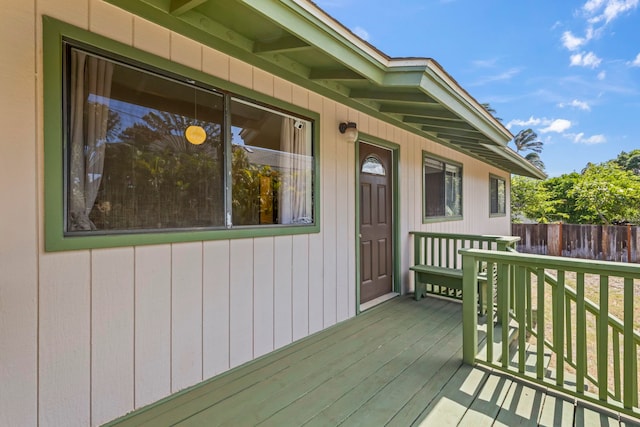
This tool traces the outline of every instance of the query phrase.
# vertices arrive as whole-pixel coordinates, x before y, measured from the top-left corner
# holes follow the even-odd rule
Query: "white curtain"
[[[289,117],[283,117],[281,135],[281,152],[280,161],[281,183],[279,191],[279,215],[281,224],[307,224],[313,222],[312,211],[312,167],[310,125],[304,121],[302,126],[294,126],[301,122]]]
[[[71,58],[70,141],[70,159],[69,230],[96,230],[89,216],[96,199],[103,172],[109,108],[109,101],[113,72],[113,63],[95,57],[73,49]]]

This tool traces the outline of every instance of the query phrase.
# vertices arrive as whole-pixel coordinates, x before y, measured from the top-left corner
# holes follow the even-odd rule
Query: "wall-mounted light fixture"
[[[343,122],[339,124],[339,129],[340,133],[345,134],[346,141],[350,143],[354,143],[358,139],[358,135],[357,124],[354,122]]]

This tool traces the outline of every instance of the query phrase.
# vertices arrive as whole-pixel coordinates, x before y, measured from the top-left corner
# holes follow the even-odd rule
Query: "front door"
[[[393,290],[393,213],[392,205],[393,201],[392,186],[392,151],[365,143],[359,142],[360,188],[360,304],[389,293]]]

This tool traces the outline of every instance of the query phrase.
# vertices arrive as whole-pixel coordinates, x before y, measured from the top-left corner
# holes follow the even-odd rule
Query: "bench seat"
[[[415,272],[415,292],[414,296],[415,300],[420,300],[426,294],[427,288],[427,284],[445,287],[451,290],[462,291],[463,270],[458,269],[420,264],[410,267],[410,270]],[[487,277],[486,272],[482,272],[477,277],[479,289],[478,295],[479,301],[480,312],[484,312],[484,305],[483,301],[486,294]]]

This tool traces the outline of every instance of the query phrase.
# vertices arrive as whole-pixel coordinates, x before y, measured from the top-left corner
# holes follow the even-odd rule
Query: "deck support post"
[[[478,349],[477,312],[477,307],[478,291],[477,286],[478,264],[474,256],[466,253],[466,250],[461,250],[462,255],[463,277],[463,314],[463,362],[470,365],[474,364]]]

